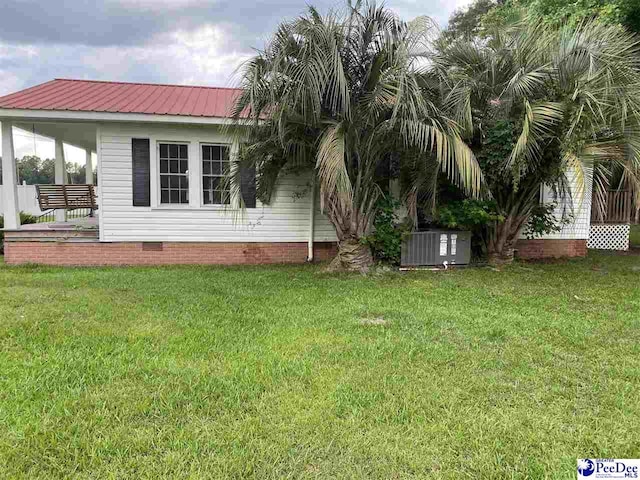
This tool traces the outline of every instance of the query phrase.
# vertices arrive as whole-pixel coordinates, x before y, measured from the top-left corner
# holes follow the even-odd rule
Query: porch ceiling
[[[93,151],[97,149],[96,142],[97,124],[81,122],[70,123],[56,122],[14,122],[13,125],[21,129],[31,132],[35,130],[36,134],[54,139],[61,139],[64,143]]]

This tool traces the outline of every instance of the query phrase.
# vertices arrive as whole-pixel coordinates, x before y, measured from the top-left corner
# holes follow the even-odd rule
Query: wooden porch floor
[[[17,230],[5,230],[5,241],[9,242],[14,241],[56,241],[60,242],[69,241],[73,242],[76,241],[84,242],[91,241],[98,241],[99,237],[98,216],[93,217],[88,217],[72,219],[65,222],[51,222],[21,225]]]
[[[52,230],[56,231],[77,230],[98,230],[98,217],[96,213],[96,216],[70,219],[64,222],[47,222],[21,225],[18,230]]]

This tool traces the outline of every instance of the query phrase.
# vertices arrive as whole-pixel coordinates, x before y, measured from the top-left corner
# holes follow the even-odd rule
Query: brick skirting
[[[14,265],[27,263],[53,265],[95,266],[104,265],[163,265],[194,264],[258,264],[303,263],[307,260],[308,246],[306,242],[275,243],[235,243],[141,242],[123,242],[105,243],[95,242],[7,241],[5,245],[5,263]],[[314,261],[328,260],[334,257],[337,251],[335,243],[327,242],[317,242],[314,249]]]
[[[95,241],[89,242],[43,241],[7,241],[5,245],[5,264],[23,264],[70,265],[80,266],[121,265],[167,265],[190,264],[256,264],[305,263],[307,256],[307,242],[271,243],[165,242],[123,242],[103,243]],[[519,240],[516,246],[517,257],[523,259],[536,259],[585,256],[587,252],[586,240]],[[314,250],[314,260],[319,261],[329,260],[335,256],[337,251],[335,243],[327,242],[316,242]]]
[[[521,238],[516,245],[516,258],[527,259],[559,258],[564,257],[579,257],[586,256],[587,252],[587,239],[562,240],[542,239],[526,240]]]

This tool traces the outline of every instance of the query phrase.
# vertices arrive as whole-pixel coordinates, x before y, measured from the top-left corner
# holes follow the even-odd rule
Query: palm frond
[[[352,185],[349,176],[345,159],[349,153],[346,145],[344,132],[342,124],[335,124],[327,127],[319,141],[316,166],[322,190],[325,196],[333,197],[339,200],[339,203],[346,207],[352,202]]]
[[[519,161],[524,160],[533,164],[540,153],[540,143],[545,135],[550,135],[554,126],[558,124],[563,118],[564,112],[562,104],[555,102],[542,102],[532,106],[526,98],[524,101],[524,116],[520,135],[505,165],[505,169],[510,170],[517,166]]]

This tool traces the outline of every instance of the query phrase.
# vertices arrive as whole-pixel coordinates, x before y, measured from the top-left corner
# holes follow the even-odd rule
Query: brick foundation
[[[4,263],[14,265],[31,263],[35,264],[80,266],[121,265],[167,265],[190,264],[219,264],[223,265],[248,264],[305,263],[307,256],[307,242],[273,243],[141,242],[116,242],[112,243],[57,241],[6,241]],[[519,240],[516,246],[517,257],[523,259],[537,259],[586,256],[587,252],[586,240]],[[334,242],[316,242],[314,250],[314,260],[319,261],[331,260],[336,254],[337,248]]]
[[[561,258],[564,257],[579,257],[586,256],[587,252],[587,243],[586,239],[576,240],[562,240],[540,239],[529,240],[521,239],[516,243],[516,258],[525,259]]]
[[[133,242],[118,242],[110,243],[88,242],[22,241],[7,241],[5,245],[5,263],[14,265],[30,263],[52,265],[96,266],[103,265],[166,265],[189,264],[257,264],[304,263],[307,258],[307,242],[279,243],[216,243],[154,242],[149,243]],[[335,243],[317,242],[314,249],[314,260],[320,261],[332,259],[337,251]]]

